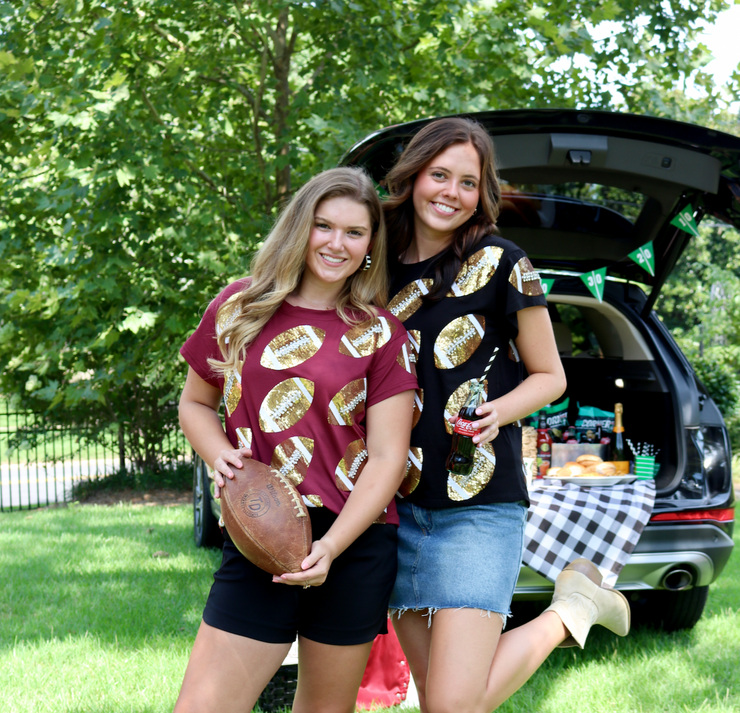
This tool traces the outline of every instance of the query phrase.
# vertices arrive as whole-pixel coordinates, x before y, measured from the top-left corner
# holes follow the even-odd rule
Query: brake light
[[[734,508],[726,508],[722,509],[698,510],[669,513],[661,513],[651,516],[650,522],[663,521],[686,521],[711,520],[725,522],[734,520],[735,513]]]

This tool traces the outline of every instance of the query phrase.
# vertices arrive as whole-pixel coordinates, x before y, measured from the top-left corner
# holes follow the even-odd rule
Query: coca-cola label
[[[472,428],[475,421],[471,421],[458,417],[454,425],[454,432],[458,434],[471,437],[475,435],[476,430]]]

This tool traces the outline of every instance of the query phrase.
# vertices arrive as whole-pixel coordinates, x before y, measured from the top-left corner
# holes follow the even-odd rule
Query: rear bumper
[[[638,544],[622,571],[616,585],[617,589],[629,591],[664,589],[664,578],[674,569],[682,569],[692,574],[691,586],[705,586],[715,581],[723,570],[732,552],[734,544],[732,538],[721,528],[711,523],[665,524],[654,523],[646,527]],[[539,599],[551,595],[554,584],[522,564],[514,596],[515,600]]]

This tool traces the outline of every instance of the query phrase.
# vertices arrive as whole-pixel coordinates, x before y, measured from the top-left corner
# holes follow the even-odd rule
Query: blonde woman
[[[399,321],[383,309],[387,292],[385,229],[381,207],[370,179],[361,170],[342,168],[324,172],[307,183],[292,199],[253,261],[251,276],[229,285],[209,306],[199,326],[180,351],[190,367],[180,402],[180,425],[195,450],[213,470],[217,493],[250,456],[281,469],[297,485],[311,516],[314,543],[300,573],[272,576],[255,567],[238,552],[226,533],[222,565],[215,575],[175,709],[176,713],[249,711],[282,662],[297,635],[299,644],[299,676],[293,712],[349,713],[353,708],[373,639],[385,630],[387,606],[396,571],[397,515],[393,499],[406,469],[416,378],[407,356],[407,334]],[[222,401],[225,408],[225,431],[217,411]]]

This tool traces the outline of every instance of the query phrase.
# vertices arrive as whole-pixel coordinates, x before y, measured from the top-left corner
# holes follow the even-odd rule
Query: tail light
[[[703,426],[697,429],[687,429],[686,452],[686,460],[684,474],[679,487],[680,499],[699,499],[710,498],[718,494],[731,491],[731,456],[726,429],[720,426]]]
[[[720,509],[697,510],[667,513],[662,513],[654,514],[650,519],[651,522],[705,521],[710,520],[721,522],[729,522],[734,520],[735,512],[734,508],[724,508]]]

